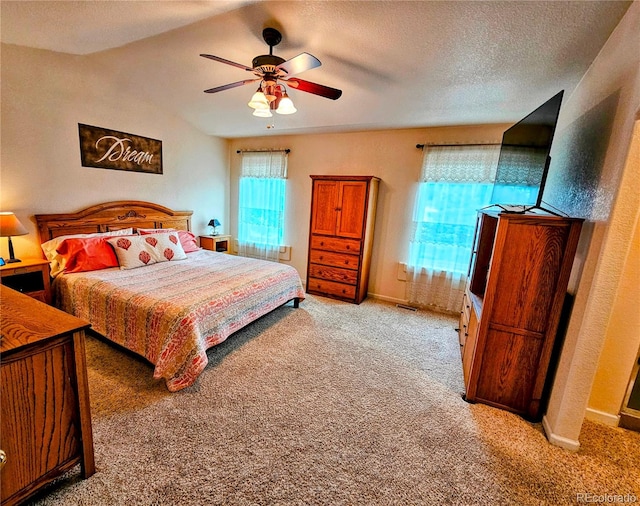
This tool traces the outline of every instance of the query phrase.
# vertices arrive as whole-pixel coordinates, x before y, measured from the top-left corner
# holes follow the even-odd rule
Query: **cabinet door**
[[[48,473],[55,469],[68,468],[70,463],[77,462],[80,454],[80,436],[76,422],[77,399],[70,378],[74,376],[72,363],[73,349],[68,340],[61,344],[16,360],[9,360],[0,367],[0,383],[2,388],[1,419],[1,446],[7,456],[7,462],[0,474],[2,481],[1,502],[15,494],[19,497],[25,497],[37,482],[50,481]]]
[[[367,181],[347,181],[341,183],[340,188],[338,212],[338,221],[336,235],[343,237],[354,238],[361,238],[363,232],[365,216],[367,189]]]
[[[554,300],[557,292],[556,286],[562,269],[569,232],[569,224],[558,224],[551,226],[533,221],[524,223],[515,223],[510,220],[506,229],[504,245],[500,251],[495,253],[492,262],[497,264],[499,270],[493,285],[496,294],[500,294],[500,303],[494,304],[490,316],[490,323],[510,328],[523,329],[530,332],[539,333],[542,339],[548,325]]]
[[[313,192],[312,217],[311,232],[315,234],[335,235],[336,229],[336,220],[338,204],[339,183],[335,181],[330,181],[319,180],[314,181]]]

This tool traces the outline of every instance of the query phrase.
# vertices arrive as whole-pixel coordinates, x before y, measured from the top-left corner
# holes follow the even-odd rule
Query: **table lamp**
[[[213,227],[213,231],[212,234],[213,236],[217,235],[216,232],[216,227],[220,226],[222,224],[216,219],[211,219],[208,224],[208,226]]]
[[[22,261],[16,258],[15,259],[11,236],[26,235],[28,232],[23,225],[22,225],[13,212],[0,212],[0,237],[8,237],[8,245],[10,258],[5,262],[10,263],[19,262]]]

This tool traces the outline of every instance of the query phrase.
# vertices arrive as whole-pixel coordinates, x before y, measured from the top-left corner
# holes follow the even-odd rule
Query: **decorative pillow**
[[[116,255],[121,269],[131,269],[160,262],[186,259],[186,255],[180,243],[177,233],[174,232],[125,237],[114,237],[107,239],[107,242],[113,246]]]
[[[168,229],[138,229],[138,233],[141,235],[146,235],[154,233],[160,233],[177,232],[179,236],[180,242],[182,246],[185,253],[188,253],[196,251],[200,249],[194,234],[188,231],[170,228]]]
[[[109,237],[133,234],[133,227],[101,233],[76,234],[60,236],[47,241],[41,245],[45,257],[50,263],[50,275],[53,277],[64,271],[66,261],[63,256],[57,253],[57,249],[64,240],[71,238],[105,237]]]
[[[185,253],[189,253],[191,252],[198,251],[200,248],[196,239],[195,235],[189,231],[179,230],[178,233],[180,242],[182,246]]]
[[[57,253],[63,257],[65,266],[63,271],[67,273],[80,272],[98,270],[113,267],[118,267],[118,260],[111,245],[107,242],[107,238],[103,237],[92,237],[88,238],[73,238],[65,239],[57,249]]]

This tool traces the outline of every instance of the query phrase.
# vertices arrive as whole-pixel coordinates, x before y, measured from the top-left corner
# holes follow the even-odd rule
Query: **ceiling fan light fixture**
[[[268,118],[273,116],[270,110],[268,109],[255,109],[253,113],[253,116],[259,117],[263,117]]]
[[[294,105],[292,101],[284,91],[283,95],[279,102],[276,112],[279,114],[286,115],[295,113],[297,110]]]
[[[248,103],[248,106],[254,109],[259,110],[269,110],[269,102],[267,98],[264,93],[260,89],[258,91],[254,93],[251,99]]]
[[[201,56],[214,61],[235,67],[252,73],[255,77],[204,90],[205,93],[216,93],[259,81],[261,82],[247,105],[254,109],[253,116],[271,118],[274,111],[282,115],[289,115],[297,112],[296,108],[286,92],[286,88],[279,80],[286,82],[288,86],[301,91],[333,100],[337,100],[342,94],[341,90],[300,79],[294,76],[304,71],[318,67],[322,64],[316,57],[305,52],[287,60],[279,56],[273,54],[273,47],[279,44],[282,39],[282,35],[277,29],[268,27],[263,30],[263,38],[269,47],[269,54],[257,56],[253,59],[251,67],[210,54],[199,54]],[[273,128],[274,124],[272,119],[267,128]]]

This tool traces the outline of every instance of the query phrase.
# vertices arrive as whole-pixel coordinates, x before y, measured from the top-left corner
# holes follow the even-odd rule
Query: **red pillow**
[[[178,233],[180,242],[183,248],[185,253],[197,251],[200,249],[194,234],[188,231],[182,230],[178,230],[171,228],[166,229],[138,229],[139,235],[147,235],[155,233],[163,233],[176,232]]]
[[[107,241],[107,237],[94,237],[90,238],[75,238],[65,239],[56,250],[58,254],[62,255],[66,260],[64,272],[68,273],[98,270],[113,267],[118,267],[118,260],[112,247]]]

